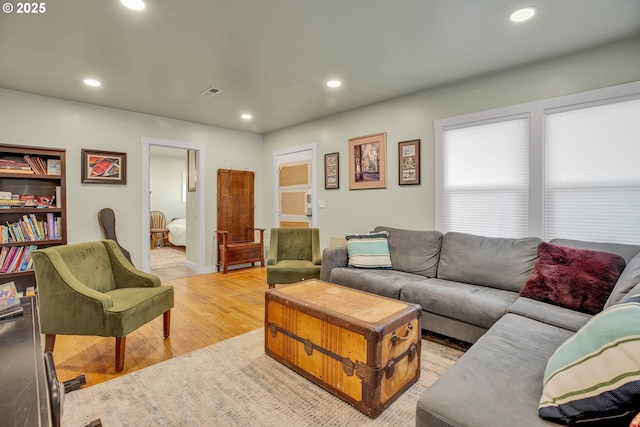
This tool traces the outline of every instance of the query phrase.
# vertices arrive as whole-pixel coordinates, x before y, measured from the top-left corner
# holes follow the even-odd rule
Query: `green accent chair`
[[[34,251],[32,255],[37,283],[41,331],[45,336],[45,351],[53,351],[56,334],[116,337],[115,372],[121,372],[124,368],[124,360],[126,336],[138,328],[162,314],[164,327],[164,339],[170,336],[170,311],[174,304],[174,294],[172,286],[162,286],[159,278],[136,269],[124,256],[117,243],[111,240],[105,240],[50,247]]]
[[[272,289],[276,284],[287,284],[320,277],[320,266],[322,257],[319,238],[319,228],[272,228],[270,238],[270,246],[267,263],[267,282]]]

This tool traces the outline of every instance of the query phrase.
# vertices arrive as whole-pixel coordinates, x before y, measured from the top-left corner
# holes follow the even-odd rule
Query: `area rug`
[[[177,249],[169,247],[158,247],[150,251],[150,270],[159,269],[181,267],[185,265],[186,257],[184,249]]]
[[[262,328],[149,367],[66,395],[62,426],[83,426],[99,418],[104,426],[365,426],[415,426],[416,403],[424,391],[449,367],[461,356],[463,352],[428,340],[422,340],[421,379],[374,420],[287,368],[264,353],[264,333]]]

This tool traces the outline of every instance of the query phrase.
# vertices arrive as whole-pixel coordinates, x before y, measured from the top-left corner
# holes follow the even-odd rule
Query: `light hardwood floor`
[[[227,274],[215,273],[168,280],[163,278],[163,284],[174,286],[174,307],[171,312],[171,337],[163,341],[162,334],[162,315],[127,336],[124,370],[115,374],[115,338],[58,335],[53,353],[57,374],[60,381],[66,381],[82,374],[86,376],[87,387],[190,352],[206,346],[264,326],[264,295],[267,288],[266,279],[266,268],[255,268],[231,271]]]

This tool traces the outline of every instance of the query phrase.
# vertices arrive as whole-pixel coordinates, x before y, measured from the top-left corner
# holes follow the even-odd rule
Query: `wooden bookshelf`
[[[18,290],[23,291],[29,286],[35,286],[35,275],[30,260],[30,251],[34,247],[41,248],[67,244],[66,191],[66,151],[62,149],[0,144],[0,227],[2,231],[0,235],[0,284],[14,281]],[[5,262],[11,252],[23,258],[14,263],[12,268]],[[8,192],[14,196],[11,201],[6,200]]]

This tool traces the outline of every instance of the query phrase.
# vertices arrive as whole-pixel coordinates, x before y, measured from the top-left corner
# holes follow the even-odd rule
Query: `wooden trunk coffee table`
[[[265,353],[316,384],[352,405],[374,419],[401,394],[419,379],[420,371],[420,348],[421,333],[419,319],[421,312],[420,306],[399,301],[316,280],[308,280],[291,286],[267,290],[265,301]]]

